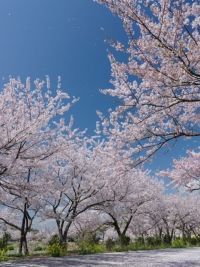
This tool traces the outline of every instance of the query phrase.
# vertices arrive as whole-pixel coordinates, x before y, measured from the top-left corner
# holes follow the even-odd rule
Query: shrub
[[[190,245],[196,246],[198,244],[198,240],[194,237],[193,237],[188,240],[189,244],[192,244]]]
[[[166,244],[171,244],[172,240],[171,242],[171,239],[169,235],[164,235],[163,239],[163,243]]]
[[[59,236],[56,234],[52,236],[51,237],[49,241],[48,240],[48,245],[50,245],[50,246],[54,244],[59,244],[60,242]]]
[[[79,242],[85,241],[86,242],[92,244],[98,244],[100,240],[96,233],[86,232],[85,233],[84,232],[80,238],[79,237]]]
[[[11,237],[10,233],[6,232],[4,232],[3,236],[0,240],[0,248],[1,250],[6,249],[8,245],[8,241],[10,241]]]
[[[15,249],[14,245],[10,245],[6,248],[10,251],[13,251]]]
[[[104,245],[102,244],[94,244],[83,241],[84,242],[80,242],[79,245],[80,253],[82,254],[86,254],[101,253],[106,252],[106,249]]]
[[[109,251],[112,251],[115,246],[116,243],[113,239],[109,238],[108,240],[107,238],[105,245],[106,245],[106,249]]]
[[[105,252],[106,250],[105,245],[101,244],[99,244],[99,240],[96,234],[90,233],[88,233],[88,232],[84,234],[81,239],[79,239],[78,243],[79,249],[81,254],[100,253]]]
[[[116,252],[121,252],[128,251],[130,249],[129,246],[119,246],[119,245],[115,247],[114,250]]]
[[[172,247],[175,248],[182,248],[186,247],[186,244],[184,240],[179,238],[176,238],[176,239],[172,241]]]
[[[60,243],[55,243],[50,245],[49,245],[47,249],[49,255],[51,255],[53,257],[58,257],[66,255],[67,251],[67,249],[65,245],[61,245]]]
[[[3,239],[4,238],[1,238],[0,241],[0,250],[2,250],[6,248],[7,247],[7,243],[6,245]]]
[[[34,249],[34,251],[43,251],[45,249],[41,246],[36,246]]]
[[[4,261],[8,259],[7,254],[7,250],[5,249],[1,249],[0,252],[0,261]]]
[[[8,232],[4,232],[3,237],[4,242],[7,243],[9,243],[7,242],[11,240],[11,234]]]
[[[122,247],[127,246],[130,244],[130,237],[122,235],[118,240],[118,242]]]
[[[67,247],[66,244],[61,244],[60,241],[59,237],[56,233],[55,235],[53,235],[50,239],[48,243],[48,247],[47,248],[48,254],[49,254],[53,257],[58,257],[66,255],[67,251]]]
[[[147,246],[150,246],[155,247],[160,246],[162,242],[160,238],[156,236],[154,237],[150,237],[152,236],[146,238],[146,242]]]
[[[139,238],[135,239],[135,243],[142,245],[145,245],[145,241],[144,237],[140,236],[142,237],[137,237]]]

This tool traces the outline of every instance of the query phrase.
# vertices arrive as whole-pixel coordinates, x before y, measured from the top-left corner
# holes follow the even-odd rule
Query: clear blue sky
[[[10,75],[15,76],[19,76],[23,79],[30,75],[32,79],[39,78],[43,79],[45,75],[49,75],[52,81],[56,81],[59,74],[62,78],[63,88],[66,88],[70,94],[80,98],[80,102],[75,105],[71,111],[75,118],[75,125],[81,129],[88,128],[90,134],[95,127],[95,123],[97,119],[96,110],[106,111],[110,107],[115,105],[114,99],[108,96],[101,95],[98,89],[109,87],[110,71],[110,67],[107,55],[108,44],[103,41],[106,39],[115,39],[126,41],[126,37],[119,19],[111,14],[106,8],[95,3],[91,0],[1,0],[0,5],[0,78],[4,82]],[[185,151],[188,141],[184,145],[181,141],[174,151],[163,154],[162,152],[153,163],[152,168],[155,169],[169,166],[170,160]]]
[[[95,128],[95,123],[97,119],[96,110],[106,110],[113,105],[113,99],[100,94],[99,89],[109,87],[110,67],[107,55],[108,45],[103,40],[114,38],[124,39],[125,37],[121,24],[118,18],[113,16],[106,8],[99,5],[90,0],[1,0],[0,5],[0,78],[8,79],[8,75],[24,77],[29,76],[43,79],[45,75],[49,75],[52,81],[56,81],[59,74],[62,78],[63,88],[67,89],[70,94],[80,98],[79,103],[73,108],[72,112],[75,118],[76,126],[82,129],[87,128],[91,131]]]

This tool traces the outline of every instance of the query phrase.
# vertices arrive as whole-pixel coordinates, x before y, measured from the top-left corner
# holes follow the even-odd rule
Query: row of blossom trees
[[[58,89],[55,96],[50,93],[49,82],[47,77],[46,88],[44,82],[35,81],[35,87],[31,89],[29,79],[25,86],[19,81],[13,79],[6,85],[0,96],[2,121],[1,129],[2,133],[1,146],[0,207],[0,221],[17,232],[20,237],[19,248],[19,253],[28,254],[28,235],[34,227],[35,220],[43,220],[46,224],[49,220],[53,220],[61,243],[66,243],[70,235],[79,228],[89,227],[96,229],[103,226],[107,230],[112,229],[122,243],[128,235],[166,235],[170,241],[179,231],[184,235],[199,235],[199,217],[197,208],[191,209],[191,205],[198,205],[200,199],[192,197],[189,201],[178,195],[166,196],[164,192],[164,186],[143,169],[134,167],[135,160],[131,157],[132,149],[123,149],[124,144],[111,138],[106,141],[101,140],[97,137],[86,137],[85,133],[72,129],[72,119],[68,125],[63,119],[62,114],[68,110],[75,99],[69,104],[69,96]]]
[[[35,218],[50,219],[54,220],[61,243],[65,243],[73,227],[91,223],[95,226],[105,225],[114,230],[120,240],[124,239],[129,232],[135,235],[151,234],[164,235],[170,240],[177,234],[188,235],[199,235],[199,213],[198,207],[199,199],[196,195],[187,198],[177,195],[165,195],[163,186],[148,173],[138,166],[163,147],[181,138],[199,138],[200,111],[200,52],[199,20],[200,4],[189,0],[179,1],[163,0],[159,1],[139,0],[98,0],[98,2],[105,4],[121,18],[128,37],[128,44],[112,43],[116,50],[126,54],[127,62],[118,61],[113,54],[109,56],[112,69],[112,88],[102,92],[119,98],[122,104],[110,113],[109,119],[101,115],[102,123],[97,132],[102,128],[105,140],[100,137],[86,137],[85,133],[73,129],[72,120],[66,124],[65,114],[77,99],[72,99],[60,89],[60,80],[55,95],[50,91],[50,82],[48,76],[45,82],[36,80],[33,88],[29,78],[24,86],[19,80],[11,79],[0,93],[0,221],[20,233],[19,253],[28,254],[27,235],[31,231]],[[199,189],[199,147],[194,151],[190,150],[185,158],[174,161],[174,169],[161,173],[170,177],[178,184],[187,186],[192,190]],[[90,221],[86,216],[92,216]]]
[[[67,111],[76,98],[69,102],[69,96],[58,88],[55,96],[51,94],[48,76],[46,83],[36,80],[32,89],[29,78],[24,86],[20,81],[12,79],[5,86],[0,96],[1,106],[1,149],[0,200],[0,221],[20,234],[19,253],[28,254],[27,236],[33,228],[34,222],[37,217],[45,221],[49,219],[54,220],[61,243],[66,243],[72,226],[76,218],[92,210],[98,210],[109,217],[109,224],[114,226],[120,238],[125,236],[130,224],[138,210],[155,200],[160,192],[161,186],[150,178],[147,172],[134,169],[130,151],[122,149],[121,144],[110,140],[104,141],[96,137],[87,138],[83,132],[72,129],[72,121],[68,125],[64,120],[62,114]]]
[[[129,237],[135,240],[142,238],[155,237],[160,242],[171,244],[174,239],[178,237],[189,240],[193,237],[200,238],[200,230],[199,226],[200,222],[200,214],[199,207],[200,199],[198,195],[183,196],[179,194],[175,195],[167,195],[161,194],[160,189],[156,196],[154,190],[154,197],[149,201],[139,206],[134,211],[130,209],[130,202],[123,203],[123,206],[120,201],[116,207],[116,202],[113,202],[112,208],[108,209],[98,209],[92,212],[90,211],[77,217],[72,226],[71,233],[71,237],[89,232],[98,232],[100,229],[104,234],[104,239],[110,238],[114,240],[119,239],[126,242],[125,237]],[[137,206],[138,202],[133,201],[133,207]]]

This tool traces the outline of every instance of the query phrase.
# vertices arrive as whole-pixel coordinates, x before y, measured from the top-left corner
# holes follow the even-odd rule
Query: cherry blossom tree
[[[198,195],[190,195],[172,194],[170,195],[161,195],[158,201],[154,202],[150,209],[148,209],[143,213],[141,218],[137,218],[138,220],[138,225],[143,224],[143,231],[142,233],[146,236],[154,236],[159,237],[160,240],[166,243],[172,243],[172,240],[177,237],[188,238],[190,239],[192,235],[198,236],[199,230],[199,223],[200,215],[198,207],[200,199]]]
[[[78,238],[79,240],[83,239],[88,236],[86,235],[97,237],[97,236],[102,239],[104,238],[104,235],[108,227],[104,224],[104,219],[98,211],[94,210],[89,210],[85,212],[76,217],[70,230],[70,237]]]
[[[109,202],[114,196],[109,192],[112,192],[112,188],[116,183],[122,177],[122,173],[126,172],[130,165],[129,151],[122,152],[117,148],[115,143],[95,140],[94,138],[86,138],[78,138],[69,144],[68,149],[59,154],[51,160],[45,175],[44,176],[44,186],[46,190],[43,195],[43,200],[46,204],[45,209],[42,211],[44,218],[48,218],[55,219],[61,243],[66,243],[70,228],[75,219],[84,213],[90,210],[93,210],[107,202]]]
[[[73,99],[70,104],[68,94],[61,91],[60,82],[59,82],[56,94],[53,96],[50,89],[50,82],[48,76],[46,82],[37,80],[32,84],[29,78],[27,80],[25,86],[20,80],[10,79],[9,83],[5,84],[4,88],[0,94],[0,121],[1,125],[0,130],[0,176],[15,175],[22,172],[26,169],[40,163],[57,151],[58,151],[61,146],[58,135],[65,131],[66,127],[63,120],[56,119],[56,117],[61,115],[65,112],[68,111],[72,103],[77,99]],[[57,120],[57,124],[53,122]]]
[[[39,185],[39,181],[37,181],[37,174],[30,170],[25,174],[20,176],[12,177],[12,180],[6,179],[1,180],[0,195],[0,221],[4,222],[8,227],[10,227],[19,233],[20,237],[19,248],[19,254],[29,254],[28,246],[27,241],[27,234],[31,231],[33,222],[38,212],[41,207],[36,189]]]
[[[129,170],[129,172],[125,173],[116,183],[109,188],[110,192],[109,193],[113,200],[105,203],[99,208],[103,213],[107,215],[104,223],[113,227],[117,234],[122,244],[126,241],[126,235],[132,222],[138,215],[142,213],[153,205],[153,201],[157,198],[162,191],[162,185],[155,181],[151,179],[149,175],[145,172],[140,170]]]
[[[190,191],[200,190],[200,153],[197,151],[188,151],[188,155],[179,159],[175,159],[173,162],[173,170],[163,171],[159,173],[163,176],[165,176],[170,177],[176,185],[184,186],[185,187]]]
[[[46,82],[35,80],[33,89],[29,78],[24,86],[20,80],[11,79],[5,86],[0,95],[0,121],[1,125],[0,130],[0,204],[1,208],[0,213],[0,220],[9,226],[14,228],[20,232],[20,238],[19,253],[28,254],[27,237],[28,232],[31,230],[32,224],[41,206],[39,199],[39,187],[41,190],[40,178],[44,168],[48,164],[47,160],[63,149],[67,149],[62,141],[73,138],[74,133],[71,129],[71,124],[67,125],[63,119],[59,121],[59,116],[68,111],[72,103],[76,101],[74,98],[70,104],[68,94],[61,91],[60,84],[60,80],[54,97],[50,90],[50,82],[48,76]]]
[[[107,5],[113,13],[118,15],[121,19],[128,37],[128,43],[124,44],[117,42],[112,44],[116,50],[125,54],[127,61],[117,60],[117,54],[115,53],[109,55],[112,68],[112,78],[111,82],[113,86],[111,89],[103,90],[103,92],[119,99],[121,103],[111,114],[109,119],[105,118],[103,122],[104,130],[108,132],[114,137],[134,146],[136,155],[136,164],[141,162],[152,156],[154,153],[166,145],[178,139],[188,137],[200,137],[200,119],[199,115],[200,101],[200,47],[199,20],[200,6],[198,1],[192,1],[186,0],[182,1],[160,0],[162,1],[141,0],[137,1],[133,0],[98,0],[97,2]]]

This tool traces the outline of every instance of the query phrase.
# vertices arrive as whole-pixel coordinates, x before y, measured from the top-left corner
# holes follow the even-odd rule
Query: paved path
[[[134,252],[114,253],[108,253],[92,255],[80,256],[71,256],[59,258],[37,258],[12,262],[4,263],[0,264],[1,267],[90,267],[94,266],[101,267],[156,267],[160,266],[181,267],[185,267],[196,266],[200,267],[200,248],[192,248],[188,249],[165,249],[161,250],[141,251]]]

